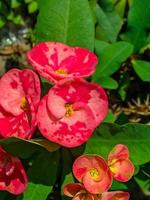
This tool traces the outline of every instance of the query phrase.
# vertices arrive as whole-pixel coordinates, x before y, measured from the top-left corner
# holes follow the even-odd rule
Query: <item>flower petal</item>
[[[40,99],[40,91],[41,93],[40,83],[39,79],[36,73],[29,69],[25,69],[21,71],[20,76],[21,82],[22,80],[23,89],[26,95],[30,96],[31,99],[33,104],[34,104],[35,108],[38,106]]]
[[[0,164],[1,162],[0,171],[0,190],[5,190],[11,193],[16,195],[20,194],[25,191],[25,190],[27,186],[27,176],[25,171],[21,162],[18,158],[14,157],[10,154],[6,153],[1,147],[0,149]]]
[[[127,146],[126,146],[122,144],[117,144],[110,152],[108,156],[108,163],[111,165],[113,161],[115,162],[117,160],[128,159],[129,155],[129,152]]]
[[[84,109],[79,110],[75,112],[73,116],[69,117],[64,117],[59,120],[56,120],[51,114],[47,108],[47,96],[45,96],[41,101],[39,105],[37,116],[38,127],[43,135],[45,137],[51,141],[55,142],[61,145],[68,147],[73,147],[78,146],[84,143],[89,138],[92,133],[93,129],[91,127],[91,123],[93,120],[93,116],[89,115],[89,112]]]
[[[20,106],[21,99],[25,96],[25,92],[23,89],[22,83],[20,80],[20,70],[16,69],[13,69],[9,71],[0,79],[0,105],[2,106],[4,110],[16,116],[22,113],[22,109]]]
[[[126,182],[130,180],[134,173],[134,166],[130,160],[126,159],[127,160],[118,160],[117,162],[110,166],[110,170],[112,171],[113,177],[117,180],[122,182]]]
[[[30,108],[29,110],[25,112],[25,111],[20,114],[21,115],[16,116],[10,115],[12,114],[5,112],[0,106],[0,135],[4,138],[12,137],[13,136],[26,139],[30,139],[31,138],[37,124],[36,120],[36,116],[35,109],[32,103],[30,101],[32,100],[29,98],[28,97]]]
[[[73,165],[73,173],[77,180],[81,182],[83,182],[84,185],[86,190],[90,193],[95,194],[101,193],[108,190],[110,187],[112,183],[112,178],[111,173],[105,161],[102,157],[98,156],[83,155],[76,159]],[[97,174],[92,176],[90,172],[92,171],[93,169],[93,173],[95,173],[95,169]]]
[[[65,185],[64,188],[64,193],[66,196],[73,197],[79,192],[82,190],[85,190],[83,185],[79,183],[69,183]]]
[[[129,200],[130,196],[128,192],[116,191],[112,192],[106,192],[102,194],[101,200],[116,200],[114,199],[119,200]]]
[[[93,123],[93,127],[95,127],[105,118],[108,108],[108,100],[104,90],[98,85],[94,83],[89,83],[82,79],[66,79],[68,80],[63,80],[51,88],[48,94],[48,98],[47,102],[48,108],[51,113],[55,118],[59,118],[63,117],[66,111],[65,108],[65,104],[69,103],[73,104],[78,103],[82,103],[83,107],[88,107],[88,111],[90,109],[93,114],[95,119]]]
[[[22,107],[21,106],[22,99],[23,99],[28,95],[32,98],[32,102],[33,102],[35,106],[37,106],[40,100],[40,84],[38,76],[31,70],[27,69],[23,70],[13,69],[4,74],[4,75],[0,80],[0,104],[3,109],[8,112],[16,116],[21,114],[23,111]]]
[[[78,47],[70,47],[64,44],[56,42],[42,42],[33,47],[28,53],[27,55],[28,59],[31,64],[39,73],[42,76],[48,80],[54,82],[56,82],[66,77],[86,77],[94,73],[96,64],[97,64],[97,57],[93,53],[88,50]],[[60,74],[59,72],[60,69]]]

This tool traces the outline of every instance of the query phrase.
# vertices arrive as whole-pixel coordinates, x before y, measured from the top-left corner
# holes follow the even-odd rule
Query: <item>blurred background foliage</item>
[[[73,180],[71,169],[73,159],[82,153],[97,153],[106,156],[112,146],[119,142],[127,145],[131,153],[131,157],[136,167],[135,177],[127,184],[115,182],[112,187],[112,190],[125,190],[130,191],[132,200],[148,200],[150,195],[150,173],[149,169],[150,153],[150,76],[150,0],[0,0],[0,76],[13,67],[23,68],[30,67],[26,61],[26,52],[36,43],[42,41],[59,41],[74,46],[81,46],[95,52],[99,59],[96,72],[89,80],[96,82],[104,87],[107,91],[109,99],[109,111],[104,123],[96,130],[92,138],[84,146],[74,149],[69,149],[62,148],[58,150],[54,148],[49,156],[46,150],[37,143],[17,140],[5,140],[1,142],[7,150],[22,158],[27,168],[30,181],[27,192],[19,197],[15,197],[5,192],[0,193],[0,200],[31,200],[36,199],[40,200],[59,199],[61,198],[58,191],[63,184]],[[44,93],[49,89],[50,84],[41,77],[42,88]],[[48,182],[42,177],[53,176],[52,180]],[[19,148],[24,144],[24,150],[20,153]],[[51,174],[48,174],[50,163],[54,163],[51,166]],[[39,170],[39,162],[44,164]],[[63,196],[62,199],[68,199]],[[136,124],[137,122],[143,124]]]

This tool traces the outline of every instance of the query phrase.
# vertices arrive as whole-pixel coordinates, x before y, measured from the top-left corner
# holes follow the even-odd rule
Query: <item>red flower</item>
[[[14,157],[3,150],[1,146],[0,149],[0,190],[5,190],[13,194],[17,195],[25,191],[25,190],[27,186],[27,176],[25,171],[20,160],[18,158]]]
[[[107,112],[108,106],[108,102],[107,97],[103,89],[98,85],[93,83],[89,83],[82,79],[66,79],[61,81],[50,89],[49,93],[42,100],[39,106],[37,116],[38,126],[42,134],[47,138],[52,141],[64,146],[69,147],[75,147],[80,145],[87,141],[90,136],[95,128],[104,118]]]
[[[85,77],[89,76],[94,73],[96,64],[98,63],[96,55],[91,52],[88,50],[78,47],[70,47],[64,44],[56,42],[42,42],[37,45],[32,49],[28,52],[27,57],[32,66],[39,72],[39,74],[48,80],[53,82],[57,82],[59,80],[70,77]]]
[[[130,195],[128,194],[130,193],[119,191],[109,192],[105,192],[101,194],[93,194],[88,192],[82,184],[78,183],[69,183],[64,186],[64,194],[69,197],[73,197],[73,200],[84,200],[82,199],[89,200],[129,200]]]
[[[5,138],[13,136],[17,136],[18,137],[27,139],[31,138],[32,135],[35,129],[36,123],[36,117],[35,119],[36,110],[40,100],[40,84],[38,76],[31,70],[27,69],[24,70],[12,69],[3,76],[0,80],[0,131],[0,135]]]
[[[108,190],[111,186],[112,182],[112,178],[111,173],[107,164],[105,160],[101,157],[97,155],[82,155],[76,159],[73,165],[73,173],[76,179],[83,184],[86,190],[90,193],[95,194],[99,194],[104,192]]]
[[[129,159],[129,153],[128,149],[125,145],[119,144],[113,148],[108,157],[108,164],[112,173],[113,177],[117,180],[122,182],[126,182],[133,176],[134,172],[134,166],[130,160]]]

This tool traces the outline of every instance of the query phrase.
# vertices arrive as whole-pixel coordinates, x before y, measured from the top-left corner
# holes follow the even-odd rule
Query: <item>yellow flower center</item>
[[[28,108],[28,103],[25,97],[22,97],[21,102],[21,108],[26,109]]]
[[[73,115],[74,112],[72,104],[66,104],[65,106],[66,110],[65,117],[69,117]]]
[[[113,159],[109,165],[109,167],[112,173],[115,174],[117,170],[114,164],[117,162],[117,159]]]
[[[99,180],[99,173],[97,169],[94,168],[89,171],[90,175],[92,178],[92,179],[96,181]]]
[[[67,75],[68,74],[66,69],[60,68],[55,71],[57,74]]]

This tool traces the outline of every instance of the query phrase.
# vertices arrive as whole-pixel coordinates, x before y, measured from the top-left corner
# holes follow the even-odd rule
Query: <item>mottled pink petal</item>
[[[45,137],[51,141],[55,142],[61,145],[68,147],[73,147],[78,146],[82,144],[86,141],[87,141],[90,136],[91,135],[93,130],[92,126],[93,116],[88,114],[90,113],[85,109],[81,109],[75,112],[73,116],[67,118],[65,116],[59,120],[53,117],[47,108],[47,96],[45,96],[41,101],[39,105],[37,116],[38,127],[43,135]]]
[[[106,192],[102,194],[102,196],[100,200],[129,200],[130,196],[128,192],[116,191],[112,192]]]
[[[89,76],[94,73],[96,64],[97,64],[97,57],[93,53],[88,50],[78,47],[70,47],[64,44],[56,42],[44,42],[40,43],[35,46],[28,52],[27,57],[30,63],[39,73],[42,76],[48,80],[54,82],[56,82],[67,77],[85,77]]]
[[[8,138],[13,136],[26,139],[30,139],[31,138],[37,124],[36,119],[36,113],[34,109],[34,106],[30,105],[30,107],[32,110],[27,111],[29,112],[23,112],[19,115],[17,116],[13,116],[13,115],[6,112],[0,107],[0,135],[5,138]]]
[[[63,117],[66,111],[65,108],[65,104],[69,103],[73,104],[78,103],[82,103],[83,107],[88,107],[91,111],[93,114],[95,119],[94,122],[93,126],[98,126],[105,117],[107,113],[108,109],[108,100],[104,90],[98,85],[94,83],[89,83],[82,79],[69,79],[61,81],[60,82],[51,88],[48,94],[48,100],[47,102],[48,108],[51,113],[55,118],[59,118]]]
[[[110,170],[112,171],[113,177],[117,180],[122,182],[126,182],[130,180],[134,173],[134,166],[130,160],[126,159],[127,160],[119,160],[115,162],[117,163],[114,163],[114,164],[110,166]]]
[[[38,77],[37,74],[32,71],[33,70],[27,69],[25,69],[20,72],[20,79],[22,82],[23,89],[26,95],[26,96],[30,96],[31,99],[33,104],[34,104],[35,108],[38,106],[40,99],[40,93],[41,91],[40,86],[40,82]]]
[[[73,165],[73,173],[77,180],[83,183],[85,187],[85,188],[88,192],[94,194],[98,194],[107,191],[110,187],[112,183],[112,178],[111,173],[105,161],[102,157],[98,156],[83,155],[76,159]]]
[[[22,109],[20,105],[22,97],[26,96],[25,95],[25,93],[23,89],[22,83],[20,80],[20,70],[16,69],[13,69],[9,71],[0,79],[0,104],[5,110],[5,111],[9,112],[14,115],[16,116],[22,113]]]
[[[4,110],[16,116],[22,113],[23,111],[21,105],[22,102],[24,98],[28,95],[32,98],[32,101],[36,107],[40,100],[40,84],[38,76],[31,70],[29,69],[22,70],[14,69],[13,69],[9,71],[0,79],[0,92],[1,90],[0,97],[0,102],[1,108],[2,106]]]
[[[24,70],[12,69],[3,76],[0,80],[0,89],[3,93],[0,93],[0,135],[4,137],[10,137],[14,136],[26,139],[32,138],[31,137],[35,129],[37,123],[36,120],[36,112],[40,99],[40,82],[38,77],[32,70],[26,69]]]
[[[108,163],[111,163],[112,161],[118,159],[116,160],[123,159],[128,159],[129,155],[129,152],[127,146],[126,146],[122,144],[117,144],[110,152],[108,156]]]
[[[11,193],[16,195],[20,194],[25,191],[25,190],[27,186],[27,176],[25,171],[20,160],[18,158],[14,157],[11,155],[7,153],[0,147],[0,190],[5,190]]]
[[[73,197],[79,192],[82,190],[85,190],[83,185],[79,183],[69,183],[65,185],[64,188],[64,193],[66,196]]]

